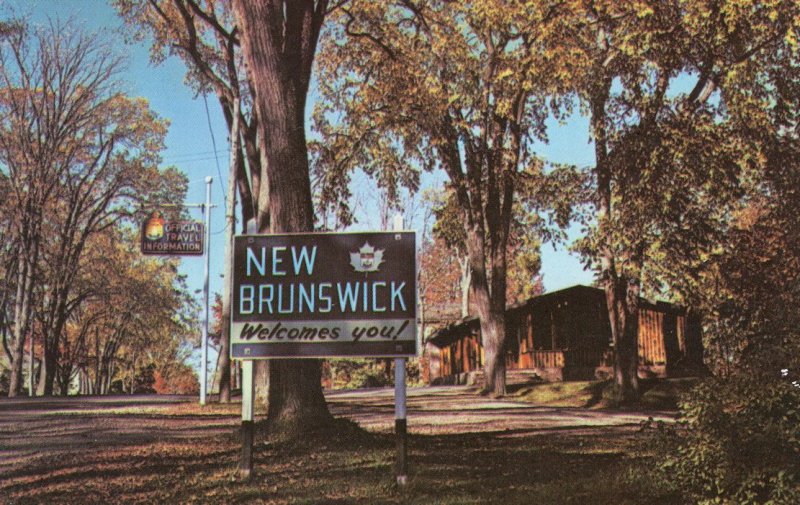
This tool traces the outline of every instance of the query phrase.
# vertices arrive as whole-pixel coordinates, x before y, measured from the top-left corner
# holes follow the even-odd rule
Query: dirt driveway
[[[412,388],[408,390],[408,424],[410,433],[429,434],[501,432],[518,433],[532,433],[549,431],[572,430],[582,431],[604,427],[637,427],[648,418],[669,422],[674,420],[674,413],[657,411],[648,412],[640,411],[601,410],[564,407],[541,407],[510,399],[497,400],[475,394],[474,388],[462,386]],[[335,415],[353,419],[366,429],[373,431],[391,431],[394,425],[394,393],[392,389],[374,389],[351,391],[335,391],[326,395],[330,407]]]
[[[72,453],[149,444],[158,442],[199,439],[231,431],[237,424],[238,419],[228,414],[193,416],[173,416],[159,415],[159,411],[197,400],[193,397],[148,395],[143,396],[78,397],[56,398],[0,398],[0,482],[19,465],[40,458],[57,462],[60,456]]]

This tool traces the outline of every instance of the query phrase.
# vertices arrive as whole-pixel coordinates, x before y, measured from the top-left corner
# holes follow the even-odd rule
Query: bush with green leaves
[[[8,391],[10,379],[10,370],[3,366],[0,370],[0,395],[4,396],[8,394]]]
[[[662,477],[694,503],[705,504],[800,504],[800,390],[776,371],[774,377],[758,380],[739,374],[724,378],[711,378],[701,381],[681,403],[680,423],[670,436],[671,451],[661,466]]]
[[[331,388],[355,389],[393,386],[394,382],[394,358],[381,358],[377,359],[338,359],[326,361],[324,374],[332,378]],[[411,386],[422,385],[418,359],[412,358],[406,360],[406,383]]]

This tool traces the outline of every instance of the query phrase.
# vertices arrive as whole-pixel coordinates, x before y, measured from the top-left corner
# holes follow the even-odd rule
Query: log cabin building
[[[537,296],[506,310],[506,365],[509,370],[519,369],[530,370],[549,381],[601,379],[611,377],[613,368],[613,349],[604,292],[600,289],[580,285]],[[671,377],[695,375],[702,371],[702,344],[699,324],[686,308],[665,302],[652,303],[640,298],[638,332],[640,377]],[[467,376],[482,369],[484,359],[478,317],[473,317],[440,329],[427,340],[432,383],[468,383]]]

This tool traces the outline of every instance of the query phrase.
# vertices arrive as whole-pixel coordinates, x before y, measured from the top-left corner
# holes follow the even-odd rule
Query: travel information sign
[[[151,217],[143,223],[141,235],[141,252],[146,255],[168,255],[172,256],[197,255],[203,255],[204,226],[202,222],[184,220],[178,221],[168,221],[163,218],[160,212],[154,212]]]
[[[416,237],[413,231],[394,232],[281,234],[277,235],[246,235],[234,237],[234,245],[230,356],[235,359],[332,357],[356,356],[365,357],[402,357],[416,355]]]

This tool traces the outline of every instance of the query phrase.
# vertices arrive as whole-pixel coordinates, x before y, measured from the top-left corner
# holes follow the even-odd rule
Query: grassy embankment
[[[571,381],[569,382],[540,382],[518,385],[511,388],[512,398],[537,405],[555,407],[598,408],[614,408],[613,402],[610,398],[610,386],[608,381]],[[641,380],[642,396],[639,402],[632,407],[637,408],[659,410],[675,410],[681,395],[687,392],[698,381],[692,377],[687,379],[651,380]]]

